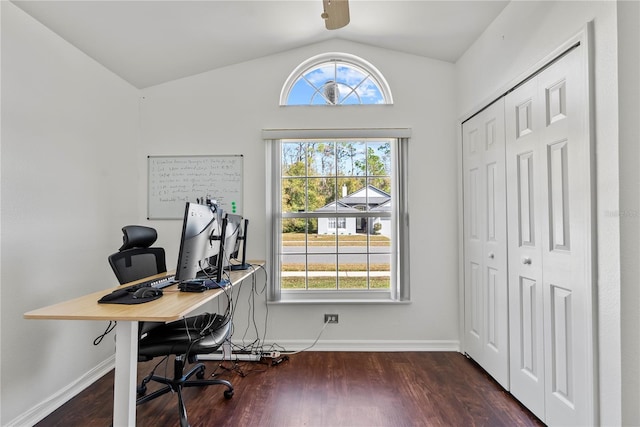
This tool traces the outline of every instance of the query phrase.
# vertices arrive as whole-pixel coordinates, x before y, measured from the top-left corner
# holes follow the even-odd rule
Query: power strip
[[[223,360],[232,361],[261,361],[262,356],[258,354],[238,353],[225,354],[222,352],[215,352],[208,354],[198,355],[198,360],[206,360],[225,361]]]
[[[262,353],[262,357],[275,359],[280,357],[281,355],[282,354],[278,351],[272,351],[270,352],[264,352]]]

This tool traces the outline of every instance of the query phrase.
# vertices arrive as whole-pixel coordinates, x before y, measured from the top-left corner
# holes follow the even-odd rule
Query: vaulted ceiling
[[[321,17],[323,0],[288,0],[114,1],[13,0],[14,4],[91,57],[138,88],[143,88],[180,78],[331,39],[342,39],[455,63],[509,2],[504,0],[440,1],[416,0],[350,0],[351,22],[346,27],[336,30],[327,30]]]

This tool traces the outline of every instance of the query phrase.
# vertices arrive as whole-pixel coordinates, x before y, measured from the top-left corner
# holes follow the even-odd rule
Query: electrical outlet
[[[338,314],[325,314],[324,317],[324,322],[327,323],[333,323],[337,324],[338,322]]]

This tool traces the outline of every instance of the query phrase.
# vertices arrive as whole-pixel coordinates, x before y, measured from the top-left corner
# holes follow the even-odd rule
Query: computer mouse
[[[161,296],[163,294],[162,290],[150,287],[144,287],[135,291],[132,297],[135,298],[148,298],[157,296]]]

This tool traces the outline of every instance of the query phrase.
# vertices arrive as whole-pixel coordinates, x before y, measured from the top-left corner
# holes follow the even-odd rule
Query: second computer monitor
[[[208,258],[218,253],[219,249],[219,243],[213,239],[218,228],[217,216],[211,206],[194,203],[186,203],[177,265],[175,278],[179,281],[190,280],[196,278],[197,273],[206,266]]]
[[[221,252],[223,256],[222,262],[223,268],[228,268],[230,263],[231,257],[240,238],[243,217],[236,214],[226,214],[226,224],[225,237],[223,243],[223,249]]]
[[[249,220],[245,218],[242,222],[242,228],[238,235],[235,246],[231,251],[228,256],[230,263],[228,268],[231,270],[246,270],[252,266],[246,262],[247,240],[248,226]]]

